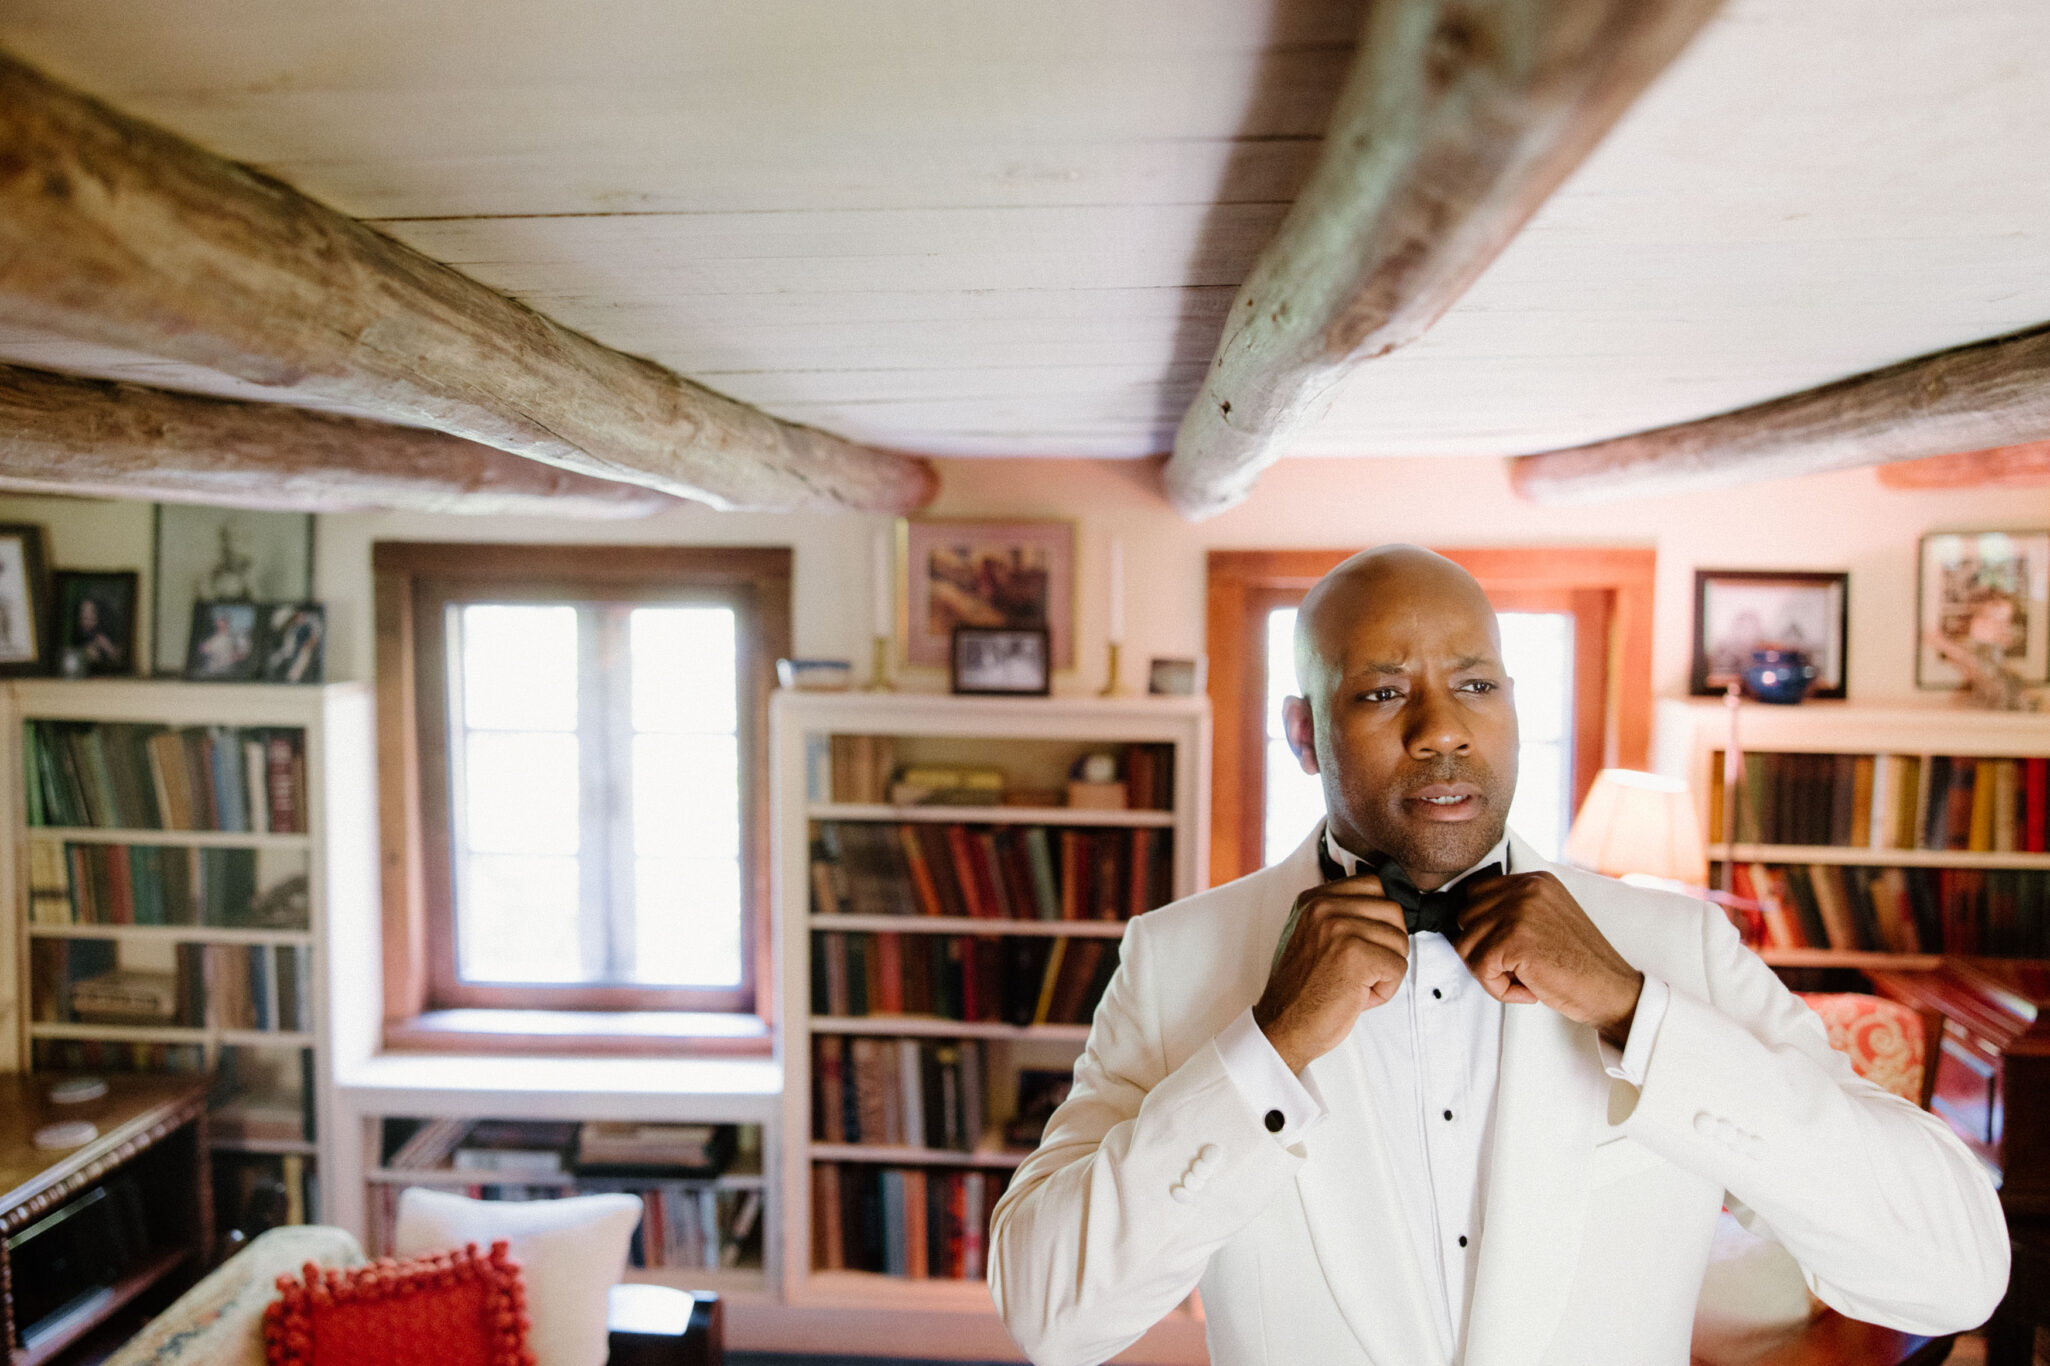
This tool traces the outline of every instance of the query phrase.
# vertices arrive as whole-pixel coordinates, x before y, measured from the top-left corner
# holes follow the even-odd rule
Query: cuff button
[[[1265,1114],[1264,1121],[1265,1127],[1271,1133],[1279,1133],[1285,1125],[1285,1117],[1279,1109],[1271,1109]]]

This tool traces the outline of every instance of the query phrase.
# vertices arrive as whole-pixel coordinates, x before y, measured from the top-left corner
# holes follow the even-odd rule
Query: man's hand
[[[1406,972],[1409,941],[1402,907],[1384,897],[1379,879],[1369,875],[1338,880],[1305,891],[1299,899],[1295,928],[1254,1011],[1254,1020],[1292,1071],[1297,1072],[1347,1037],[1360,1014],[1388,1000],[1398,989]]]
[[[1454,946],[1480,985],[1494,998],[1509,1003],[1540,1003],[1576,1022],[1594,1026],[1609,1043],[1620,1048],[1626,1042],[1644,977],[1619,955],[1555,876],[1546,872],[1506,875],[1475,887],[1460,918],[1461,930]]]

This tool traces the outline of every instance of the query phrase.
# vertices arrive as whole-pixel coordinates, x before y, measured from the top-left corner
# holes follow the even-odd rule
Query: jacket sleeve
[[[1989,1318],[2007,1286],[2009,1250],[2005,1221],[1988,1173],[1939,1118],[1855,1075],[1846,1057],[1829,1046],[1823,1023],[1740,940],[1727,918],[1710,910],[1702,915],[1706,999],[1675,987],[1652,1047],[1636,1106],[1622,1125],[1624,1132],[1676,1164],[1720,1183],[1744,1226],[1787,1247],[1816,1296],[1848,1316],[1915,1333],[1942,1334],[1971,1329]]]
[[[1143,917],[1129,924],[1121,961],[1096,1012],[1068,1100],[1052,1115],[1039,1148],[1023,1163],[992,1214],[988,1274],[989,1288],[1009,1333],[1036,1366],[1093,1366],[1128,1346],[1192,1292],[1213,1252],[1277,1196],[1303,1161],[1302,1150],[1279,1144],[1232,1083],[1213,1040],[1169,1071],[1155,1007],[1151,943]]]

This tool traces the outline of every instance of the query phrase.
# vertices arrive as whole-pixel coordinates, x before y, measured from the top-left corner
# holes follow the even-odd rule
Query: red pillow
[[[484,1257],[473,1243],[464,1249],[400,1262],[389,1259],[343,1271],[306,1264],[303,1282],[286,1275],[276,1281],[281,1297],[267,1306],[263,1320],[267,1366],[535,1366],[526,1344],[528,1321],[519,1266],[508,1258],[508,1242],[498,1241]]]

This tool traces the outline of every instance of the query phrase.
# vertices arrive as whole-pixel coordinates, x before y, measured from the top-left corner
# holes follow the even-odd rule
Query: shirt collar
[[[1491,864],[1499,864],[1505,873],[1512,872],[1508,834],[1506,829],[1502,839],[1475,863],[1447,882],[1445,888],[1454,885],[1478,870]],[[1322,842],[1330,857],[1350,876],[1357,876],[1364,865],[1361,859],[1340,845],[1327,822],[1322,834]]]

